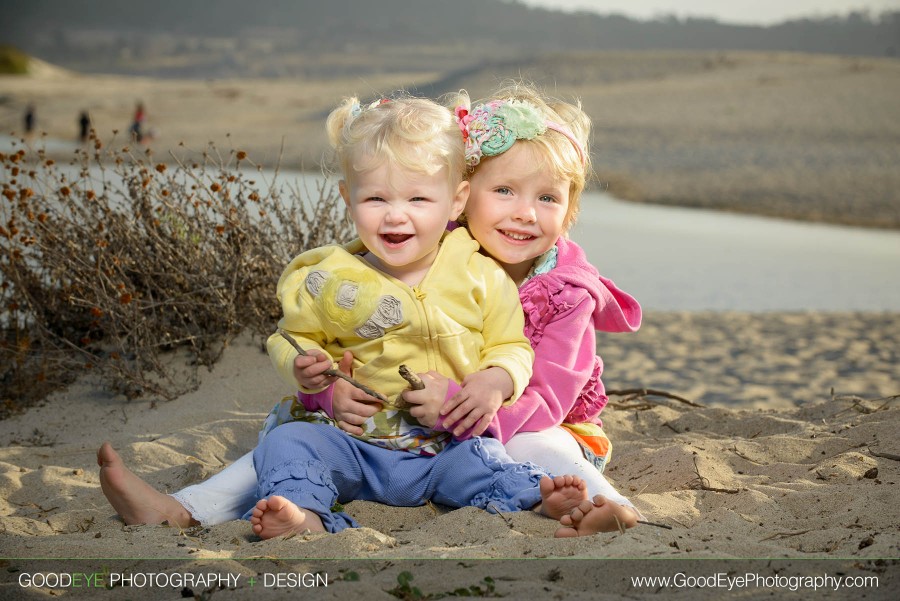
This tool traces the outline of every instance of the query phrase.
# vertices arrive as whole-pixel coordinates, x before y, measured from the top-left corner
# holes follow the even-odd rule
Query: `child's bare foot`
[[[638,514],[632,509],[605,498],[601,495],[597,495],[591,500],[586,500],[581,503],[568,514],[560,518],[561,527],[555,532],[555,537],[566,537],[585,536],[601,532],[611,532],[618,531],[623,528],[631,528],[637,524]]]
[[[542,501],[535,509],[541,514],[554,519],[559,519],[574,509],[578,507],[581,502],[587,500],[586,482],[576,476],[567,475],[551,478],[546,476],[542,477],[539,484]]]
[[[100,467],[100,481],[102,490],[107,499],[126,524],[158,524],[167,521],[171,524],[185,527],[198,524],[181,504],[172,497],[156,490],[127,468],[119,455],[108,442],[104,442],[97,453],[97,462]]]
[[[315,512],[302,509],[285,497],[274,495],[266,499],[262,499],[258,501],[251,514],[250,520],[254,533],[264,540],[291,533],[316,532],[326,532],[321,519]]]

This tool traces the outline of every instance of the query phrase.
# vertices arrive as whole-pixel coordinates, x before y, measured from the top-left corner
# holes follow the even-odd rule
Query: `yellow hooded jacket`
[[[399,364],[406,364],[415,374],[434,370],[460,383],[467,374],[495,366],[505,369],[511,376],[515,391],[508,403],[518,398],[530,380],[534,354],[524,332],[524,318],[515,284],[494,261],[478,252],[479,245],[463,227],[445,235],[433,265],[420,283],[414,288],[371,267],[360,255],[366,251],[359,239],[343,246],[325,246],[301,254],[290,263],[279,280],[277,294],[284,312],[278,326],[290,333],[305,351],[319,349],[338,361],[347,349],[354,355],[353,377],[392,400],[409,385],[398,373]],[[276,333],[268,339],[268,354],[285,383],[297,387],[292,368],[297,351]],[[401,435],[395,423],[377,415],[369,422],[364,438]],[[408,413],[403,421],[416,422]],[[390,406],[382,412],[396,412]]]

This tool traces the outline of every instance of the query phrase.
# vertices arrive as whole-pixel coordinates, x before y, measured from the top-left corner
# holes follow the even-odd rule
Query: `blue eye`
[[[506,195],[510,194],[513,192],[507,187],[500,187],[495,190],[495,192],[499,194]]]
[[[555,197],[554,197],[550,195],[543,195],[539,197],[539,198],[541,202],[550,203],[555,203],[556,201]]]

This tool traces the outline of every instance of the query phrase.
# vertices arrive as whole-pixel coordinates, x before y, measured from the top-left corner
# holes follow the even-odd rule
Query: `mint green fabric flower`
[[[496,113],[498,117],[502,117],[505,122],[506,127],[514,134],[517,139],[532,139],[546,131],[546,125],[541,115],[533,105],[520,101],[510,101],[499,108]]]
[[[482,156],[496,156],[506,151],[519,139],[532,139],[545,132],[547,128],[546,124],[537,108],[530,104],[522,101],[503,101],[499,100],[476,106],[470,114],[465,111],[457,111],[457,118],[466,140],[466,157],[468,166],[476,166],[480,161]]]

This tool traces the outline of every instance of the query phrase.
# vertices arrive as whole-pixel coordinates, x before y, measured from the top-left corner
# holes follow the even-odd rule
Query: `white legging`
[[[213,476],[197,484],[189,486],[171,495],[190,513],[193,518],[204,525],[213,525],[235,520],[241,519],[245,512],[253,507],[257,501],[257,475],[253,465],[253,453],[249,452]]]
[[[590,499],[599,494],[622,505],[633,507],[631,502],[617,491],[601,472],[585,458],[581,448],[573,436],[561,427],[557,426],[540,432],[521,432],[513,436],[505,445],[507,453],[516,461],[535,463],[555,475],[575,475],[581,477],[586,483]]]
[[[185,488],[171,495],[201,524],[213,525],[239,519],[257,502],[257,477],[250,452],[205,481]],[[590,498],[598,494],[623,505],[633,507],[632,503],[618,492],[596,468],[584,458],[580,447],[573,437],[560,426],[539,432],[523,432],[512,437],[504,446],[513,459],[520,462],[531,462],[556,475],[570,474],[579,476],[586,481]]]

